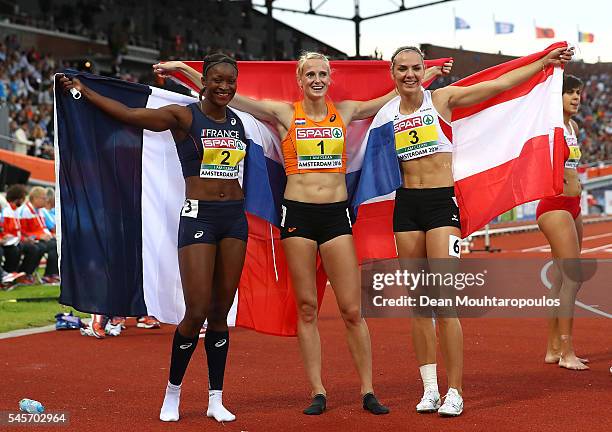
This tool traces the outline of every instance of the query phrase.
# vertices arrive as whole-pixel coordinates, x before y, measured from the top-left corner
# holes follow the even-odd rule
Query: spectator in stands
[[[5,270],[10,273],[21,272],[27,274],[22,283],[28,285],[36,284],[35,271],[39,264],[42,255],[34,240],[22,234],[20,221],[16,213],[18,209],[24,203],[26,196],[26,187],[22,185],[13,185],[7,190],[6,199],[9,205],[3,208],[1,213],[2,227],[2,231],[0,239],[5,258]]]
[[[27,121],[22,121],[18,124],[12,125],[11,130],[14,126],[14,131],[13,136],[16,141],[14,145],[14,152],[22,154],[27,154],[28,148],[32,143],[28,138],[29,130]]]
[[[8,85],[7,87],[8,81],[4,71],[0,70],[0,102],[4,102],[7,100],[8,96]]]
[[[52,105],[53,103],[52,91],[52,87],[50,83],[49,84],[45,84],[42,89],[38,94],[38,104],[40,105],[45,104]]]
[[[9,272],[5,271],[0,265],[0,290],[9,290],[13,287],[16,282],[21,282],[26,274],[23,272]],[[3,258],[3,248],[0,248],[0,262]]]
[[[29,237],[36,241],[40,255],[47,254],[47,263],[44,277],[41,279],[45,283],[58,283],[59,279],[58,258],[56,240],[49,230],[46,228],[45,223],[38,213],[39,209],[45,206],[47,201],[45,188],[36,186],[30,192],[28,201],[19,208],[17,212],[21,226],[22,233],[24,237]]]
[[[40,216],[42,217],[46,227],[52,234],[55,234],[56,221],[55,220],[55,193],[54,189],[50,187],[46,189],[46,201],[45,206],[40,208],[39,211]]]

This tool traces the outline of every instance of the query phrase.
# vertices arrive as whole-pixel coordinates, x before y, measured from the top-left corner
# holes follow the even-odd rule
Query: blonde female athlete
[[[331,81],[331,71],[328,59],[320,53],[305,53],[298,61],[296,73],[297,83],[303,94],[303,99],[294,103],[255,100],[236,94],[230,106],[251,114],[259,119],[273,123],[282,139],[282,147],[287,178],[281,217],[281,237],[295,293],[298,315],[298,340],[313,399],[311,405],[303,411],[308,415],[320,415],[326,410],[326,390],[321,379],[321,348],[317,322],[316,257],[319,252],[335,295],[346,330],[348,345],[361,382],[362,407],[374,414],[388,414],[388,408],[379,403],[373,393],[371,344],[367,324],[361,316],[359,267],[353,242],[351,222],[349,218],[345,177],[346,169],[346,126],[353,120],[371,117],[388,101],[396,95],[395,91],[371,101],[345,101],[334,103],[326,98]],[[162,75],[173,70],[182,70],[200,87],[202,78],[199,73],[178,61],[154,65],[155,72]],[[428,73],[440,73],[434,69]]]
[[[455,108],[472,105],[485,100],[528,79],[549,64],[561,64],[570,60],[572,52],[563,48],[555,50],[545,57],[493,80],[466,87],[450,86],[433,91],[423,90],[424,63],[422,54],[417,47],[402,47],[396,50],[392,58],[391,73],[401,98],[394,123],[395,143],[403,178],[403,185],[396,193],[393,223],[399,259],[419,258],[446,259],[459,257],[458,242],[461,237],[459,211],[454,198],[454,184],[451,166],[452,158],[452,144],[451,111]],[[414,317],[412,324],[413,343],[424,386],[424,394],[417,407],[417,413],[436,412],[444,416],[459,416],[463,410],[462,387],[463,353],[463,334],[458,318],[438,316],[441,349],[447,369],[449,390],[442,406],[437,384],[436,363],[436,334],[432,319],[428,317]]]

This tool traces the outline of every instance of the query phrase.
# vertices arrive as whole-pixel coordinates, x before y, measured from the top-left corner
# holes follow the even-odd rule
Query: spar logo
[[[423,126],[423,119],[419,116],[417,117],[411,117],[400,121],[394,124],[394,132],[396,133],[404,131],[410,129],[412,129]],[[431,117],[432,123],[434,118],[428,115],[424,117]],[[429,124],[431,123],[426,123]]]
[[[329,139],[333,138],[337,139],[343,137],[343,133],[341,128],[319,127],[313,127],[311,128],[300,128],[296,129],[296,137],[298,140],[319,139]]]
[[[426,125],[431,125],[434,121],[434,119],[432,115],[431,115],[428,114],[423,117],[423,123]]]
[[[226,148],[233,149],[244,150],[245,146],[241,140],[233,138],[224,137],[220,138],[201,138],[202,142],[204,148]]]

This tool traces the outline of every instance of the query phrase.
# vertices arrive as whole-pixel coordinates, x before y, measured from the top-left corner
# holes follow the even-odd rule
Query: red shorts
[[[580,196],[571,197],[567,196],[559,195],[557,196],[544,198],[540,200],[536,210],[536,219],[540,217],[544,213],[555,210],[564,210],[569,212],[575,220],[581,214],[580,203]]]

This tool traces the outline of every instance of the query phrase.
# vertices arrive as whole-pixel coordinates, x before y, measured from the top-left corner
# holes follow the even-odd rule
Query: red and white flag
[[[562,69],[551,65],[525,82],[488,100],[470,107],[457,109],[452,112],[453,142],[453,173],[455,181],[455,191],[460,209],[462,232],[464,237],[482,227],[492,219],[520,204],[563,192],[563,152]],[[541,52],[498,65],[468,77],[452,85],[467,86],[494,79],[510,71],[531,63],[543,57],[553,50],[568,45],[565,43],[556,43]]]

